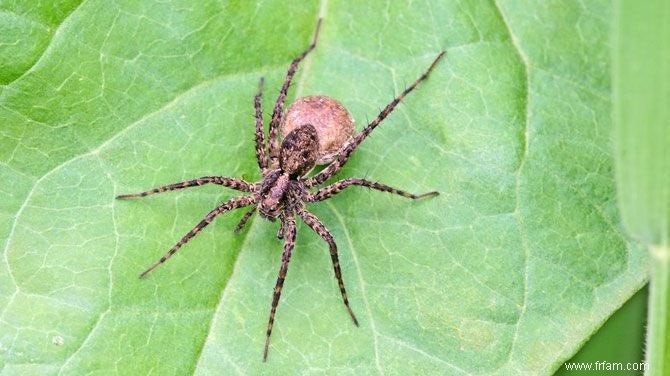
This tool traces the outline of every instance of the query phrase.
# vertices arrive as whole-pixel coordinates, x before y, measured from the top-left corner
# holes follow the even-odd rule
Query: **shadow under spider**
[[[384,107],[377,117],[343,147],[341,151],[327,167],[312,177],[306,176],[315,165],[319,152],[319,140],[315,128],[310,124],[301,125],[286,135],[280,145],[278,131],[282,118],[287,91],[300,62],[315,48],[321,23],[319,19],[313,41],[306,50],[293,60],[289,67],[274,107],[269,125],[267,144],[263,128],[263,116],[261,102],[263,91],[263,77],[260,81],[258,93],[254,96],[255,120],[255,148],[258,165],[262,174],[262,181],[250,183],[238,178],[219,176],[208,176],[155,188],[144,192],[120,195],[115,198],[123,199],[147,196],[153,194],[207,184],[217,184],[250,194],[230,199],[209,212],[194,228],[187,233],[155,263],[139,275],[143,277],[170,258],[182,246],[213,221],[216,216],[235,209],[252,206],[242,217],[235,229],[238,233],[257,210],[263,218],[273,221],[279,218],[280,226],[277,236],[284,241],[281,263],[273,295],[264,349],[263,360],[267,359],[270,338],[277,308],[296,238],[296,215],[328,244],[334,271],[344,304],[356,327],[358,321],[349,304],[341,273],[336,244],[330,232],[322,222],[305,208],[305,204],[326,200],[350,186],[360,186],[391,193],[412,199],[436,196],[439,192],[430,192],[417,195],[393,188],[382,183],[356,178],[349,178],[341,180],[312,192],[308,189],[325,182],[339,171],[359,145],[394,109],[406,95],[416,88],[421,81],[425,80],[441,58],[445,55],[445,51],[440,52],[425,72],[400,94]]]

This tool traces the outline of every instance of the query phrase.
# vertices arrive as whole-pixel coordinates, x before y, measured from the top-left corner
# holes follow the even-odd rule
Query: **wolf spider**
[[[430,192],[417,195],[393,188],[385,184],[357,178],[347,178],[312,192],[308,189],[319,186],[337,173],[364,139],[391,113],[401,100],[424,80],[444,55],[441,51],[425,72],[411,85],[389,103],[374,120],[344,146],[333,162],[312,177],[306,176],[315,165],[319,151],[319,142],[316,130],[311,124],[305,124],[293,130],[279,143],[278,129],[282,119],[287,91],[300,62],[315,48],[321,21],[319,19],[313,41],[308,48],[292,61],[285,77],[270,120],[267,146],[263,128],[263,114],[261,106],[264,78],[260,78],[259,89],[254,99],[255,117],[255,151],[262,178],[260,182],[250,183],[238,178],[218,176],[208,176],[155,188],[141,193],[118,195],[117,199],[141,197],[157,193],[210,184],[222,185],[249,194],[230,199],[209,212],[194,228],[187,233],[155,263],[140,274],[141,279],[172,256],[181,247],[213,221],[216,216],[235,209],[252,206],[244,215],[234,230],[238,233],[257,210],[263,218],[271,221],[280,220],[280,227],[276,237],[284,240],[283,254],[273,296],[264,349],[263,360],[267,359],[270,337],[277,308],[296,236],[296,215],[329,245],[334,270],[344,304],[356,327],[359,323],[349,304],[342,278],[338,257],[337,247],[332,235],[322,222],[305,208],[305,204],[326,200],[350,186],[360,186],[391,193],[413,199],[435,196],[439,192]]]

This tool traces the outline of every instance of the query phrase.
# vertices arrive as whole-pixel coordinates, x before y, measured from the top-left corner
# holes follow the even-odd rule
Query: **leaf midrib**
[[[527,232],[525,229],[524,222],[520,208],[521,183],[521,178],[525,163],[529,155],[530,137],[529,120],[530,122],[529,105],[530,82],[529,71],[529,59],[521,47],[519,41],[512,31],[511,27],[502,10],[497,0],[493,2],[497,14],[505,28],[519,60],[523,64],[525,83],[525,91],[523,97],[524,116],[522,133],[523,137],[521,156],[518,166],[515,172],[515,205],[514,216],[516,220],[524,254],[523,279],[523,296],[514,332],[507,356],[506,364],[511,364],[516,345],[519,339],[519,330],[527,308],[529,285],[529,270],[528,265],[530,261],[531,255]]]

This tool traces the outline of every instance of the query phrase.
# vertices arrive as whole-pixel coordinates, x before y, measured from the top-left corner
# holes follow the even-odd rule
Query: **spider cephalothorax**
[[[316,129],[310,124],[302,124],[286,135],[280,145],[278,134],[287,92],[298,65],[315,46],[320,25],[319,21],[313,42],[304,52],[292,61],[274,107],[269,127],[267,144],[265,138],[261,105],[263,82],[261,77],[259,90],[254,99],[256,156],[263,179],[257,183],[249,183],[241,179],[218,176],[209,176],[155,188],[144,192],[116,196],[120,199],[146,196],[151,194],[207,184],[217,184],[250,194],[232,198],[212,210],[162,257],[139,276],[143,277],[172,256],[177,250],[211,222],[218,214],[244,207],[251,206],[250,210],[244,215],[235,229],[236,233],[243,227],[256,210],[266,219],[273,221],[279,218],[280,226],[277,236],[284,239],[284,246],[279,273],[273,295],[264,351],[263,360],[267,358],[270,337],[276,311],[296,237],[296,216],[321,237],[329,246],[334,271],[344,303],[354,323],[358,326],[358,322],[349,305],[339,266],[337,247],[332,236],[323,223],[306,209],[305,204],[326,200],[349,186],[361,186],[392,193],[413,199],[417,199],[437,195],[437,191],[416,195],[393,188],[381,183],[355,178],[347,178],[312,192],[310,188],[322,184],[338,172],[361,142],[388,116],[403,98],[425,79],[443,55],[444,51],[439,54],[425,72],[411,85],[384,107],[378,116],[357,135],[344,145],[328,166],[312,177],[307,176],[319,158],[319,139]]]
[[[261,215],[265,218],[273,221],[289,206],[303,200],[303,193],[307,193],[303,183],[300,178],[313,168],[317,159],[319,147],[316,131],[312,125],[306,124],[297,128],[288,134],[283,141],[280,148],[279,165],[265,174],[261,182],[260,197],[257,207]]]

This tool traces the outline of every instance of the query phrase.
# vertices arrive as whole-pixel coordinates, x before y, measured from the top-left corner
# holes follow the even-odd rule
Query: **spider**
[[[334,272],[344,304],[354,324],[358,326],[358,321],[349,304],[341,273],[336,242],[327,227],[313,214],[306,209],[305,204],[326,200],[350,186],[360,186],[391,193],[412,199],[418,199],[435,196],[439,192],[430,192],[417,195],[393,188],[382,183],[356,178],[349,178],[341,180],[313,192],[309,189],[324,183],[342,168],[359,145],[394,109],[405,96],[417,87],[429,74],[446,52],[441,51],[425,72],[400,94],[384,107],[376,118],[365,127],[362,132],[349,141],[330,164],[312,177],[307,176],[314,166],[319,154],[319,142],[317,132],[311,124],[301,125],[286,135],[280,144],[278,129],[282,119],[287,92],[299,64],[316,46],[321,20],[318,20],[314,37],[309,47],[291,62],[273,109],[269,127],[267,144],[265,139],[262,108],[263,78],[260,79],[258,91],[254,98],[255,120],[255,151],[262,178],[260,182],[250,183],[242,179],[220,176],[208,176],[155,188],[139,193],[119,195],[117,199],[132,198],[208,184],[222,185],[249,194],[232,198],[212,210],[191,230],[186,234],[156,262],[140,274],[141,279],[175,254],[179,249],[208,225],[219,215],[236,209],[251,206],[234,229],[238,233],[257,210],[263,218],[272,221],[281,220],[277,237],[284,240],[281,264],[273,294],[263,356],[263,361],[267,360],[270,338],[281,293],[296,238],[296,217],[298,217],[328,244]]]

